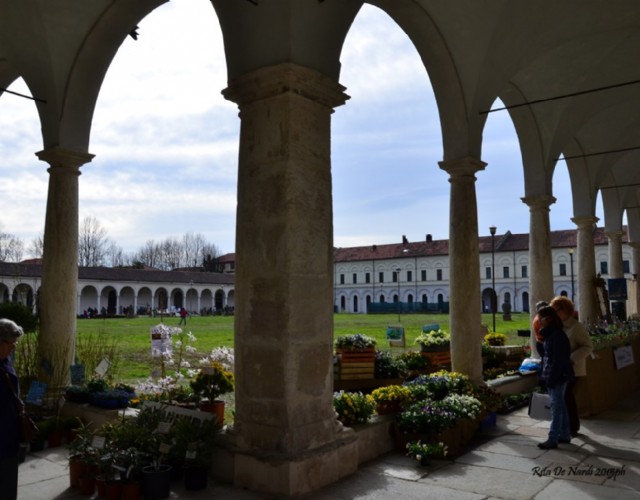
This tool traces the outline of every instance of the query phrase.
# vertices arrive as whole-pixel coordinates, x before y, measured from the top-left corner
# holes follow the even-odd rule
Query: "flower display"
[[[423,442],[419,440],[410,442],[406,444],[407,452],[407,456],[408,456],[416,460],[422,465],[429,465],[431,458],[444,458],[448,452],[448,448],[443,442],[433,443]]]
[[[340,391],[333,394],[333,405],[337,415],[338,420],[347,426],[362,423],[366,423],[373,414],[376,406],[374,399],[371,395],[365,395],[360,392],[352,392]]]
[[[405,384],[409,389],[412,395],[412,401],[418,401],[424,399],[433,399],[440,400],[450,393],[471,394],[473,387],[468,376],[457,372],[451,372],[444,370],[439,371],[428,375],[421,375],[410,381]]]
[[[476,419],[482,410],[482,405],[478,399],[467,395],[451,394],[440,400],[429,400],[419,401],[411,404],[398,416],[398,428],[403,432],[430,434],[434,435],[452,427],[461,419]]]
[[[340,349],[352,351],[360,351],[375,348],[377,342],[374,338],[358,333],[357,334],[344,336],[339,336],[335,341],[334,345],[336,349]]]
[[[484,336],[484,342],[490,346],[503,346],[506,344],[507,336],[501,333],[492,332]]]
[[[388,386],[378,387],[371,392],[371,396],[376,403],[389,402],[396,401],[402,403],[408,401],[411,396],[411,393],[407,386],[399,385],[390,385]]]
[[[423,332],[418,335],[415,340],[414,343],[424,348],[429,347],[441,346],[445,346],[450,343],[450,334],[441,329],[436,330],[432,330],[428,332]]]

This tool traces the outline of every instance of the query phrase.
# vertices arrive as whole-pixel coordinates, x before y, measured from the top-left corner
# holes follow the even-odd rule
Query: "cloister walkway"
[[[640,391],[630,396],[610,410],[582,421],[581,434],[568,445],[560,445],[559,450],[539,450],[535,445],[546,437],[548,422],[535,421],[528,417],[526,408],[498,417],[497,426],[479,435],[466,451],[454,460],[439,462],[425,468],[398,454],[388,454],[360,467],[354,475],[302,498],[306,500],[373,500],[393,498],[400,500],[432,498],[458,500],[479,500],[491,498],[516,499],[594,499],[615,498],[621,500],[640,499]],[[29,455],[20,468],[19,500],[79,499],[88,497],[68,488],[68,474],[65,448],[54,448]],[[212,482],[208,490],[197,492],[184,491],[178,484],[172,491],[170,499],[199,499],[250,500],[275,498]]]

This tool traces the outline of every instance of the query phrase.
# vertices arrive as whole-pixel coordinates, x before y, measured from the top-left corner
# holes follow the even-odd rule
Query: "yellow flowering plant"
[[[408,387],[401,385],[390,385],[376,388],[371,392],[371,396],[376,403],[396,402],[402,403],[408,401],[411,396],[411,393]]]
[[[357,424],[366,423],[373,414],[376,408],[376,404],[372,396],[368,394],[366,395],[360,392],[352,392],[340,391],[333,394],[333,405],[339,421],[348,426]]]

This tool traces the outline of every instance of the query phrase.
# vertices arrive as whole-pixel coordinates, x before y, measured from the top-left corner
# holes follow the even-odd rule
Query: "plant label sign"
[[[108,370],[111,364],[108,358],[103,358],[94,370],[96,375],[101,378],[104,377]]]
[[[616,368],[619,370],[623,368],[634,364],[634,360],[633,351],[631,346],[623,346],[613,350],[615,360]]]

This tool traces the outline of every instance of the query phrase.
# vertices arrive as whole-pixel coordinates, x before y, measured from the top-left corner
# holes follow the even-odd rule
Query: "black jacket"
[[[562,329],[543,328],[540,332],[543,337],[544,354],[542,358],[542,368],[540,376],[541,381],[548,387],[552,388],[559,384],[571,381],[574,378],[572,365],[570,357],[571,353],[570,344],[568,338]]]

